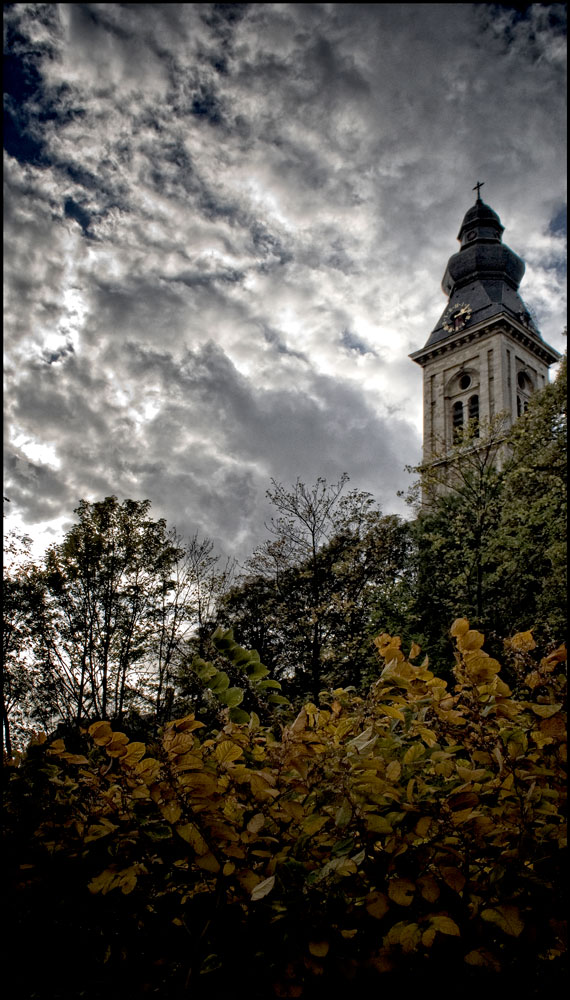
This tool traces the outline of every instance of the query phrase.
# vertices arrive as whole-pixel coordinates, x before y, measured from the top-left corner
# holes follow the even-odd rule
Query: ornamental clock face
[[[467,303],[457,303],[449,308],[444,315],[443,328],[449,332],[454,332],[462,329],[470,320],[472,313],[471,306]]]

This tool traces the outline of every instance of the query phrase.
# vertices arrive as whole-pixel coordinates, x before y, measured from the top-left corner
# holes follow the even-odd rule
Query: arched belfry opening
[[[481,427],[490,425],[497,414],[504,414],[508,426],[526,410],[531,394],[547,384],[549,366],[561,359],[560,354],[545,342],[518,291],[525,269],[524,261],[502,241],[504,228],[497,213],[480,198],[481,185],[478,181],[474,189],[478,192],[475,203],[465,214],[458,233],[459,250],[449,258],[442,282],[442,289],[449,301],[423,347],[409,356],[423,368],[424,430],[423,445],[423,465],[442,462],[468,426],[474,439],[478,437]]]

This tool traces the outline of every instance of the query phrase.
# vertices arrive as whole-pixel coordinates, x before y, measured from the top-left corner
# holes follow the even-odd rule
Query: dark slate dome
[[[478,198],[474,205],[466,212],[461,225],[458,238],[461,245],[458,251],[450,257],[442,282],[442,289],[449,298],[449,304],[429,337],[426,347],[447,339],[453,334],[449,327],[449,317],[457,307],[469,314],[469,319],[463,324],[471,326],[502,314],[524,321],[535,334],[539,335],[518,292],[520,283],[525,271],[525,264],[513,250],[502,242],[503,227],[498,215],[493,209]]]
[[[442,285],[443,290],[449,295],[463,285],[477,281],[494,279],[506,281],[514,290],[518,288],[525,271],[525,265],[521,258],[503,243],[493,244],[475,240],[472,245],[464,247],[449,259]]]
[[[478,199],[474,206],[469,209],[465,215],[458,236],[460,242],[466,232],[473,229],[490,229],[496,234],[495,239],[500,239],[504,229],[500,221],[498,214],[489,206]]]

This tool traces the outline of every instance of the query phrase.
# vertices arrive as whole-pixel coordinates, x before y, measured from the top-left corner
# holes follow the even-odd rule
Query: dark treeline
[[[151,501],[82,501],[76,511],[76,522],[59,545],[51,546],[40,563],[26,555],[26,540],[9,535],[4,587],[4,627],[3,740],[8,756],[30,730],[78,729],[96,719],[110,719],[131,732],[153,733],[168,719],[192,710],[207,714],[221,710],[213,687],[204,682],[204,663],[216,663],[220,652],[210,638],[216,628],[230,629],[240,645],[257,651],[268,672],[265,690],[281,688],[277,703],[317,700],[320,690],[351,686],[363,691],[378,672],[374,636],[384,631],[429,650],[431,670],[446,674],[452,657],[448,629],[457,614],[465,617],[497,644],[517,630],[532,628],[544,646],[554,648],[565,636],[566,440],[566,361],[555,382],[534,398],[506,438],[499,428],[480,429],[476,442],[468,435],[455,447],[453,487],[442,496],[433,477],[423,472],[424,503],[410,520],[381,513],[370,494],[348,489],[348,476],[333,485],[320,478],[312,487],[298,481],[288,488],[274,480],[268,495],[274,509],[266,540],[239,571],[235,560],[221,561],[209,539],[184,539],[150,514]],[[496,456],[504,448],[510,457],[498,471]],[[250,694],[249,706],[262,713],[264,704]]]

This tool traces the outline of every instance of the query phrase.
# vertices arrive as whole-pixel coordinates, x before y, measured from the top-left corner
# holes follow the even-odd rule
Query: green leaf
[[[217,670],[212,663],[207,662],[200,658],[195,658],[192,665],[199,679],[206,682],[216,675]]]
[[[246,711],[239,708],[234,707],[230,709],[230,720],[235,723],[239,725],[244,724],[249,724],[250,720],[250,714]]]
[[[272,704],[279,705],[290,705],[289,701],[286,697],[279,695],[270,695],[268,698],[268,702]]]
[[[268,668],[258,662],[249,662],[245,668],[249,680],[256,682],[266,677],[269,672]]]
[[[228,657],[235,666],[244,666],[252,661],[251,653],[247,650],[237,644],[232,650],[227,653]]]
[[[274,689],[281,690],[281,684],[273,679],[264,680],[259,682],[258,686],[260,690]]]
[[[219,694],[226,690],[229,686],[229,676],[223,671],[217,671],[215,676],[207,685],[214,694]]]
[[[231,708],[235,708],[243,701],[244,691],[237,687],[227,687],[226,689],[218,693],[219,699],[222,703]]]
[[[170,838],[172,835],[172,827],[167,824],[155,824],[143,827],[144,833],[151,841],[158,841]]]
[[[219,651],[226,651],[233,648],[237,645],[234,638],[233,631],[231,628],[225,632],[220,628],[213,633],[212,640]]]

